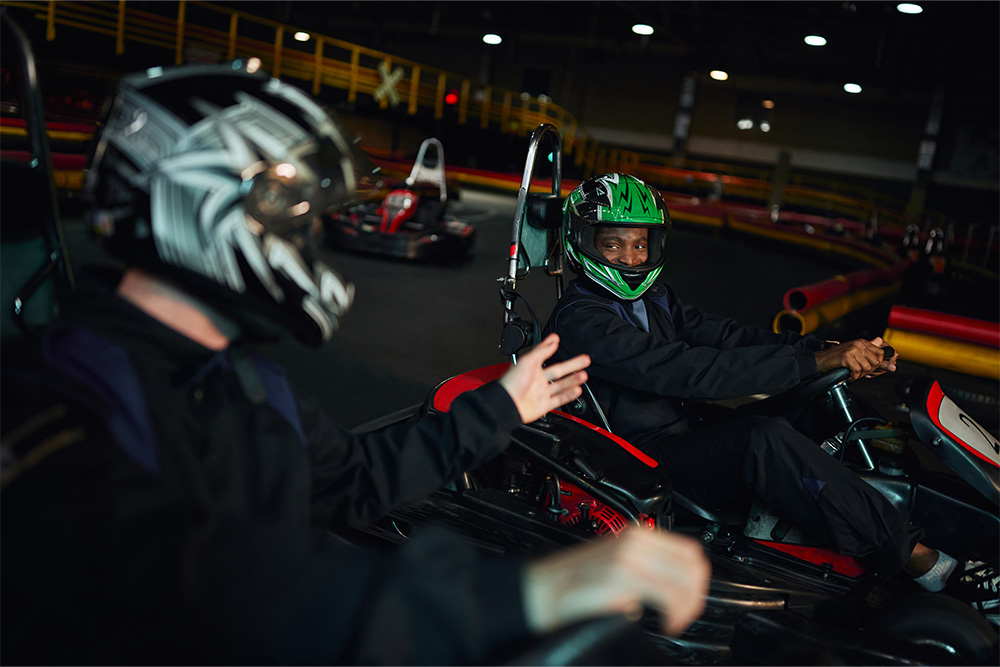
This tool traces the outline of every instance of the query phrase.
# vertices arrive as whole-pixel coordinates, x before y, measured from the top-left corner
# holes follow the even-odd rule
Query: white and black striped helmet
[[[353,300],[353,286],[313,255],[311,239],[323,213],[341,204],[354,193],[356,180],[349,141],[337,123],[303,91],[266,75],[249,73],[239,61],[229,64],[157,68],[123,78],[107,112],[85,185],[93,206],[92,221],[97,234],[109,249],[130,263],[158,271],[185,284],[228,312],[249,309],[289,328],[300,338],[314,345],[330,339]]]

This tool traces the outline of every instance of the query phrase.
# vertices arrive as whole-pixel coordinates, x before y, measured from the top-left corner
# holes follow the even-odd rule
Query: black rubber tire
[[[941,594],[928,592],[906,595],[899,599],[882,615],[873,628],[873,632],[882,638],[917,645],[929,646],[938,651],[953,652],[959,658],[983,664],[997,664],[998,654],[998,634],[991,624],[968,605],[954,598]],[[943,647],[950,647],[950,651]]]

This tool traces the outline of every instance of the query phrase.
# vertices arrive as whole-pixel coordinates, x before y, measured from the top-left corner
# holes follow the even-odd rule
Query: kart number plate
[[[961,444],[979,454],[979,458],[989,461],[995,466],[1000,467],[1000,442],[989,433],[950,399],[941,392],[936,414],[940,426],[950,435]]]

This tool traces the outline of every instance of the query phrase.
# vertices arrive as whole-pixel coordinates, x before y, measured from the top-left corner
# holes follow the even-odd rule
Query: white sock
[[[916,583],[926,590],[932,592],[939,592],[944,589],[950,575],[955,569],[957,565],[957,561],[943,552],[938,551],[939,555],[938,559],[934,566],[928,571],[922,575],[914,579]]]

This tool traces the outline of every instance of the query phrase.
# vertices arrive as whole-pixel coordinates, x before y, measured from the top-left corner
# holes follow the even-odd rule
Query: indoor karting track
[[[356,284],[355,306],[332,344],[315,351],[286,340],[267,353],[285,367],[295,387],[319,399],[342,425],[351,427],[423,401],[433,386],[453,375],[506,360],[497,352],[502,320],[497,278],[505,273],[516,195],[466,189],[449,210],[455,217],[475,224],[477,233],[472,260],[461,266],[422,264],[325,250],[326,259]],[[663,277],[672,285],[681,299],[715,314],[732,316],[746,323],[769,328],[787,289],[830,277],[840,271],[835,264],[826,265],[788,249],[742,239],[722,237],[707,231],[676,228],[669,239]],[[996,382],[903,362],[895,375],[864,381],[856,390],[891,419],[898,401],[894,390],[900,376],[930,374],[946,386],[991,397],[991,410],[973,409],[973,415],[995,414]],[[535,272],[517,286],[543,321],[555,303],[555,280]],[[67,233],[75,266],[101,257],[87,239],[81,223],[69,223]],[[996,422],[983,425],[996,431]]]

